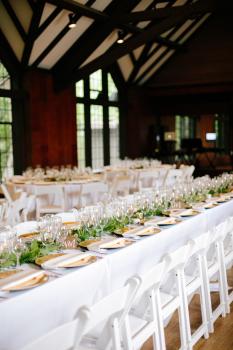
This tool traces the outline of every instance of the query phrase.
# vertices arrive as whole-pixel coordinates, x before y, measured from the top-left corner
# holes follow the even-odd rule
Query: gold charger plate
[[[104,243],[103,242],[100,246],[99,244],[99,248],[104,249],[113,249],[122,248],[132,244],[134,242],[131,240],[126,239],[122,239],[118,241],[113,241],[112,243],[112,241]]]
[[[19,237],[24,239],[28,239],[33,238],[39,236],[40,233],[38,232],[32,232],[28,233],[25,233],[19,234]]]
[[[72,225],[80,225],[81,224],[80,221],[65,221],[67,222],[63,222],[63,225],[67,226]]]
[[[180,215],[181,217],[185,217],[194,216],[200,214],[200,211],[193,209],[189,209],[191,210],[187,210],[187,214],[186,212],[181,213]]]
[[[159,226],[168,226],[177,224],[181,222],[181,220],[179,220],[176,218],[171,218],[167,219],[163,221],[158,221],[157,224]]]
[[[35,261],[36,264],[40,266],[47,261],[51,260],[58,257],[65,255],[65,253],[53,253],[55,254],[51,254],[41,257],[37,258]]]
[[[117,229],[114,231],[112,232],[118,235],[121,235],[122,236],[126,233],[131,233],[129,232],[136,229],[136,227],[134,226],[127,226]]]
[[[87,248],[90,244],[95,243],[97,243],[102,239],[99,238],[95,239],[85,240],[79,243],[79,246],[82,247]]]
[[[135,235],[140,236],[146,236],[156,234],[162,231],[161,230],[161,229],[154,227],[149,227],[144,229],[137,231],[139,232],[135,232]]]
[[[209,203],[205,205],[204,208],[206,209],[210,209],[215,207],[219,205],[219,203]]]
[[[47,282],[49,278],[49,276],[45,274],[41,274],[43,275],[36,276],[24,282],[18,284],[14,286],[7,288],[2,289],[5,291],[9,291],[9,292],[25,290],[33,288],[41,285]]]
[[[59,267],[66,268],[80,267],[88,265],[93,263],[97,261],[97,257],[95,256],[90,255],[78,260],[71,263],[72,262],[68,263],[70,262],[65,263],[65,261],[59,265]]]
[[[13,269],[15,270],[10,270],[0,271],[0,279],[4,279],[13,275],[17,273],[22,271],[23,270],[19,270]]]

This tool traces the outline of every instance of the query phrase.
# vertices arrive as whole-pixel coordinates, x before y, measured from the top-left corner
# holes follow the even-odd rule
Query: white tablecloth
[[[233,215],[233,200],[231,200],[192,218],[186,219],[181,223],[177,225],[163,230],[159,234],[145,238],[125,248],[110,254],[99,261],[89,266],[68,272],[65,276],[55,279],[40,287],[30,290],[26,292],[16,293],[9,299],[0,302],[0,350],[17,350],[37,337],[66,321],[71,320],[75,312],[81,305],[85,304],[90,305],[112,290],[124,284],[129,277],[135,274],[141,274],[151,267],[167,252],[171,251],[185,243],[188,239],[199,235],[223,221],[228,217]]]
[[[64,187],[65,199],[65,210],[69,210],[75,207],[79,207],[80,201],[80,191],[84,192],[89,194],[89,196],[87,204],[96,204],[99,199],[97,195],[101,192],[103,193],[108,191],[108,186],[104,182],[100,181],[89,181],[87,182],[83,181],[77,182],[75,183],[70,182],[64,183],[51,183],[45,184],[42,186],[55,186],[56,188],[60,187]],[[32,184],[22,184],[16,186],[29,194],[36,194],[36,189],[42,185]],[[45,205],[60,205],[60,199],[56,196],[49,196],[48,201]],[[86,203],[85,201],[84,199],[84,203]],[[34,208],[35,210],[35,203]]]

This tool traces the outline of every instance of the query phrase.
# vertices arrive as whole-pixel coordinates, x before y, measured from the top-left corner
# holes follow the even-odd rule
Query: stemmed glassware
[[[7,268],[10,267],[5,265],[9,257],[10,253],[14,252],[13,251],[13,244],[15,237],[15,233],[10,226],[2,226],[4,227],[0,227],[0,268],[4,268],[4,264]]]
[[[12,250],[16,257],[16,268],[19,268],[20,266],[20,260],[22,252],[24,251],[26,247],[25,243],[21,238],[16,235],[14,239],[13,238],[13,243]]]
[[[62,226],[62,220],[59,216],[46,214],[48,215],[46,215],[41,217],[38,221],[38,230],[39,230],[42,242],[46,241],[49,242],[55,242],[60,233]]]

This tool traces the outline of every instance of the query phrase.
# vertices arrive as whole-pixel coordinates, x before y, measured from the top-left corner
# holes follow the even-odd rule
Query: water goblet
[[[20,258],[23,251],[25,250],[26,246],[24,241],[20,238],[16,236],[14,240],[13,241],[13,251],[16,257],[16,268],[19,268],[20,266]]]

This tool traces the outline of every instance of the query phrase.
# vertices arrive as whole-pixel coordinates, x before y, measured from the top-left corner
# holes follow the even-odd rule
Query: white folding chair
[[[184,245],[175,251],[165,256],[160,264],[142,277],[142,283],[138,293],[139,299],[138,303],[139,307],[135,306],[131,322],[128,327],[128,334],[132,334],[131,338],[127,336],[130,340],[128,349],[138,348],[147,340],[150,335],[153,335],[153,341],[154,349],[165,350],[166,348],[164,332],[164,327],[169,321],[173,313],[178,309],[181,349],[187,349],[190,339],[190,328],[187,295],[185,292],[185,284],[184,267],[187,260],[190,249],[189,245]],[[164,285],[164,277],[168,279]],[[175,283],[175,289],[173,287]]]
[[[138,183],[138,190],[140,191],[146,189],[156,189],[158,186],[159,175],[159,171],[154,170],[152,171],[141,171],[139,172],[137,181]]]
[[[80,204],[81,193],[82,185],[80,184],[69,184],[71,185],[64,186],[65,205],[65,209],[68,210],[69,210],[74,207],[76,208],[80,208],[81,205]]]
[[[132,181],[132,177],[130,175],[126,175],[122,176],[120,175],[115,177],[112,184],[110,188],[110,192],[112,196],[124,196],[129,195],[130,190]]]
[[[179,182],[183,179],[183,173],[181,169],[169,169],[165,178],[164,183],[163,185],[169,187],[174,185]]]
[[[182,170],[183,174],[183,178],[185,181],[189,181],[194,177],[192,176],[195,169],[195,166],[193,165],[184,165],[186,166],[181,166],[180,169]]]
[[[151,336],[153,336],[153,341],[154,349],[165,349],[165,344],[163,323],[162,310],[163,301],[162,300],[159,289],[161,284],[166,265],[165,261],[164,261],[157,264],[147,273],[141,276],[142,281],[136,296],[136,300],[132,309],[126,319],[126,324],[124,336],[127,350],[136,349],[140,349],[144,342]]]
[[[230,304],[232,303],[233,299],[233,291],[231,291],[229,295],[229,289],[233,289],[228,286],[227,275],[227,270],[232,268],[233,264],[233,219],[232,217],[228,219],[218,228],[219,232],[217,243],[219,247],[219,251],[221,262],[222,262],[221,271],[222,276],[223,288],[225,296],[225,307],[226,313],[230,313]]]
[[[81,208],[87,205],[94,205],[101,200],[106,193],[108,193],[108,185],[102,182],[92,182],[88,183],[89,182],[82,184],[81,188],[80,199],[80,206]]]
[[[8,203],[8,212],[7,223],[11,225],[15,225],[18,221],[19,223],[21,219],[20,217],[23,210],[26,206],[27,200],[27,196],[26,192],[20,191],[14,192],[14,187],[9,187],[4,184],[1,184],[1,189],[5,197],[5,198]],[[9,190],[8,188],[10,188],[10,192]]]
[[[28,218],[33,218],[35,217],[36,199],[35,195],[31,195],[33,194],[29,195],[28,195],[26,199],[26,203],[25,207],[22,211],[22,212],[21,216],[23,221],[26,221],[30,219]]]
[[[206,255],[203,255],[203,260],[202,264],[203,268],[203,277],[206,282],[205,285],[205,294],[206,302],[207,316],[209,328],[209,332],[213,333],[214,329],[214,323],[221,314],[224,318],[226,315],[226,275],[224,275],[223,269],[222,256],[220,246],[222,243],[226,234],[225,227],[225,223],[219,225],[211,231],[209,237],[209,246]],[[211,300],[211,292],[219,292],[220,303],[213,311]]]
[[[64,191],[63,186],[57,185],[59,186],[53,185],[37,185],[36,187],[35,185],[36,207],[36,218],[39,219],[39,217],[43,214],[55,214],[60,212],[64,212],[65,208],[65,206]]]
[[[84,306],[79,309],[75,317],[75,320],[67,323],[53,330],[21,349],[22,350],[87,350],[88,348],[101,350],[105,349],[120,350],[122,349],[121,344],[121,331],[125,326],[125,319],[134,299],[135,295],[140,283],[140,278],[134,277],[129,279],[125,286],[113,292],[90,307]]]

